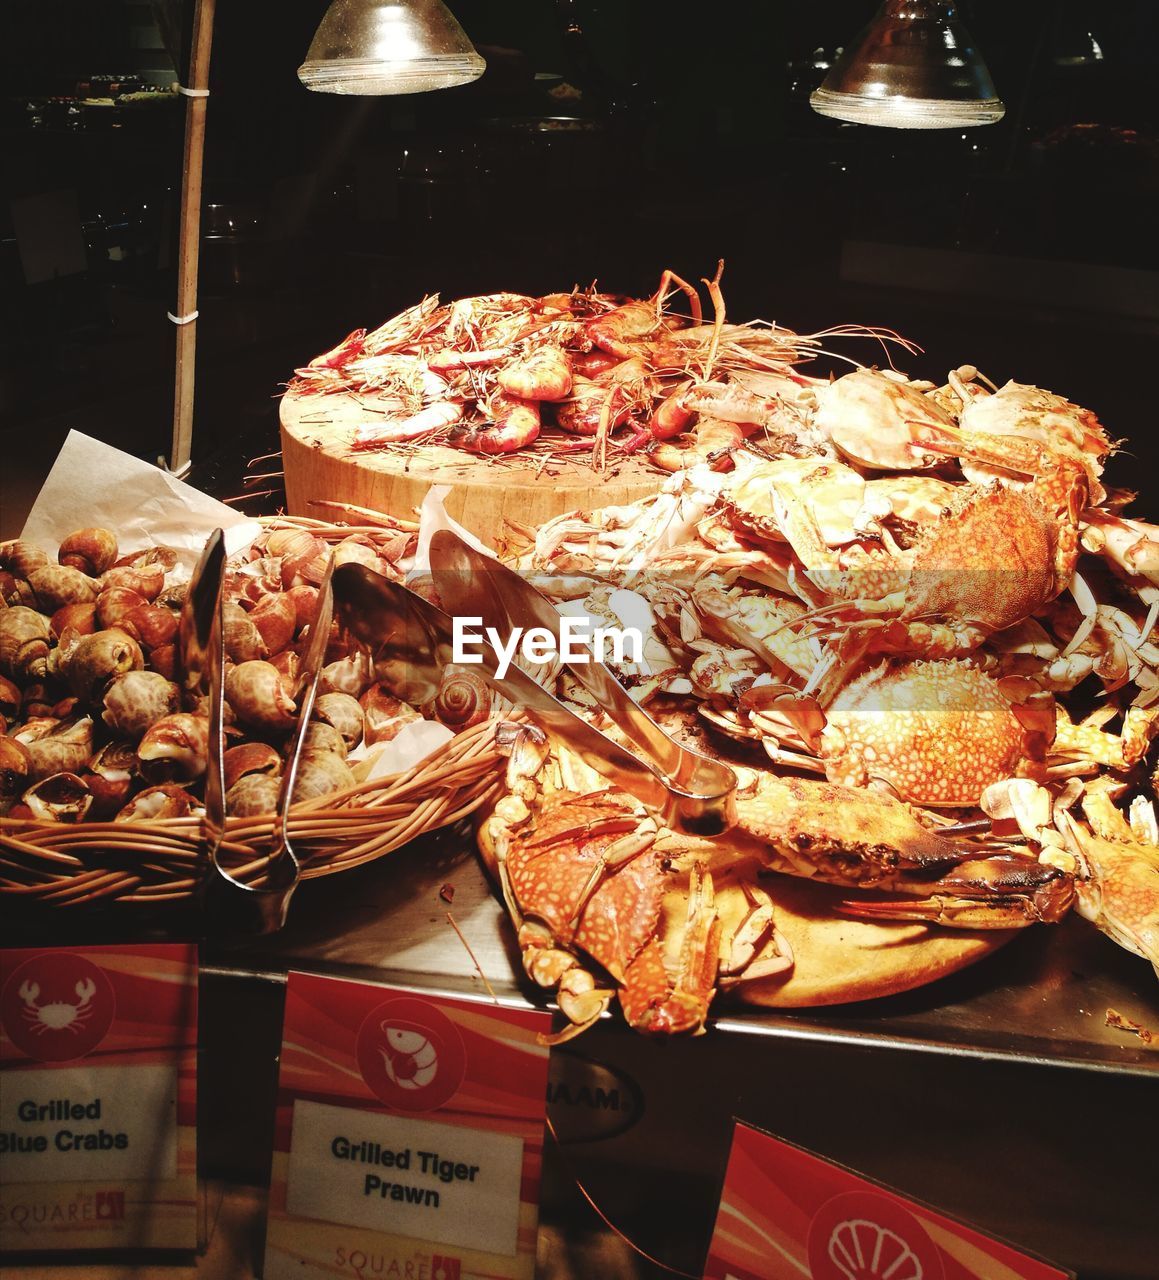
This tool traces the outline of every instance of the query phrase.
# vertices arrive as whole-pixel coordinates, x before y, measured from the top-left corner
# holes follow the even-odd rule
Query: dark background
[[[372,326],[427,292],[545,291],[598,280],[606,289],[648,294],[665,265],[695,279],[726,259],[724,287],[731,319],[767,318],[806,332],[846,321],[892,326],[925,347],[906,372],[941,378],[949,367],[971,361],[999,383],[1009,377],[1049,387],[1093,408],[1134,453],[1112,463],[1115,478],[1142,486],[1157,457],[1149,383],[1158,352],[1159,7],[1145,0],[1106,5],[1065,0],[979,0],[959,6],[987,60],[1008,114],[996,127],[910,132],[839,124],[812,113],[806,98],[825,73],[814,53],[850,42],[875,9],[870,0],[696,4],[655,0],[452,0],[451,7],[490,63],[485,77],[469,87],[402,98],[341,98],[307,92],[295,78],[325,0],[217,0],[207,135],[194,456],[207,483],[230,487],[232,459],[276,449],[276,392],[295,367],[357,326]],[[77,82],[136,71],[155,84],[176,80],[181,54],[172,47],[192,9],[176,0],[26,0],[6,6],[0,135],[4,185],[0,215],[0,531],[11,535],[69,426],[150,458],[168,452],[172,398],[174,254],[185,100],[90,109],[78,101]],[[12,202],[48,191],[75,201],[88,270],[28,285],[11,219]],[[1085,67],[1064,62],[1090,31],[1105,58]],[[544,131],[535,121],[570,115],[566,128]]]

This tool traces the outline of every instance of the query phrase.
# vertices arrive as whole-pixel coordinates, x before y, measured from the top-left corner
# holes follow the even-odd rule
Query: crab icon
[[[75,984],[74,991],[78,998],[76,1003],[57,1001],[42,1005],[37,1003],[40,992],[40,985],[32,980],[21,983],[18,993],[23,1005],[22,1014],[34,1034],[40,1035],[49,1030],[56,1031],[66,1030],[72,1033],[78,1033],[91,1014],[91,1002],[97,990],[96,983],[90,979],[82,979]]]
[[[385,1037],[385,1048],[380,1048],[384,1069],[389,1079],[400,1088],[415,1090],[424,1088],[432,1083],[437,1072],[438,1056],[434,1044],[419,1031],[396,1026],[384,1021],[380,1025]]]
[[[845,1280],[923,1280],[924,1270],[920,1261],[908,1244],[897,1234],[873,1221],[858,1218],[840,1222],[834,1228],[829,1238],[827,1251],[829,1258]]]

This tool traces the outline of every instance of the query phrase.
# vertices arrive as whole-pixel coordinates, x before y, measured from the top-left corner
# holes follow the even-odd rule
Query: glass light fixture
[[[810,97],[811,106],[820,114],[856,123],[897,128],[955,128],[994,123],[1003,117],[1005,109],[996,92],[987,67],[957,15],[954,4],[941,0],[885,0],[870,25],[846,48],[821,85]]]
[[[307,89],[340,94],[379,95],[414,93],[451,87],[476,80],[487,66],[455,18],[440,0],[333,0],[316,32],[298,76]]]

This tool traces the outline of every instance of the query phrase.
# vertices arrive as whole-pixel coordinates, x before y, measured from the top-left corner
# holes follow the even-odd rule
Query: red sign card
[[[0,1246],[4,1252],[103,1250],[193,1250],[197,1244],[196,1118],[197,954],[192,943],[0,951]]]
[[[704,1275],[705,1280],[932,1280],[1074,1280],[1072,1274],[1060,1270],[854,1173],[765,1133],[738,1123],[735,1127],[722,1196]]]
[[[293,973],[288,977],[265,1266],[265,1279],[389,1275],[425,1280],[531,1280],[534,1270],[548,1053],[536,1036],[550,1028],[549,1014],[411,993],[365,983]]]

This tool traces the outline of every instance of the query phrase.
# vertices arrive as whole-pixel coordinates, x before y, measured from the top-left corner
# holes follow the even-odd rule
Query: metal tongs
[[[633,701],[602,662],[566,663],[573,676],[591,693],[637,747],[635,753],[593,727],[519,668],[511,666],[499,677],[499,659],[485,642],[477,669],[495,691],[526,712],[547,732],[558,736],[591,767],[656,811],[667,824],[686,833],[717,835],[734,825],[736,776],[731,769],[675,742]],[[337,611],[345,628],[375,654],[376,676],[394,695],[416,703],[428,702],[438,691],[442,670],[452,659],[454,633],[453,617],[406,588],[354,563],[336,569],[333,581]],[[546,628],[560,645],[560,617],[548,599],[497,560],[479,553],[450,531],[438,531],[430,544],[431,562],[439,595],[457,617],[479,618],[502,635],[531,626]]]
[[[329,566],[319,591],[317,610],[301,660],[298,686],[299,714],[282,778],[274,826],[275,844],[266,862],[263,881],[259,886],[247,882],[221,860],[226,821],[224,785],[224,637],[222,621],[222,591],[225,557],[224,537],[220,528],[211,535],[190,580],[180,617],[179,644],[183,692],[206,696],[209,725],[203,832],[213,874],[207,882],[208,905],[214,928],[220,932],[269,933],[284,926],[289,903],[300,878],[300,867],[286,831],[287,812],[292,801],[298,765],[309,724],[331,623],[333,608]]]

